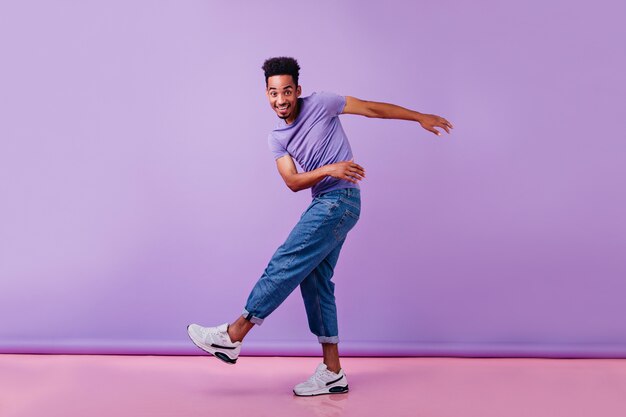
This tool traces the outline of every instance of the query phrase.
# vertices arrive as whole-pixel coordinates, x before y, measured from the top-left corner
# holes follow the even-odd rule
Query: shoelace
[[[212,335],[216,335],[219,333],[211,330],[213,330],[214,329],[210,328],[203,327],[201,330],[202,337],[205,339],[213,339]]]
[[[309,383],[313,383],[317,377],[321,377],[327,372],[329,372],[325,369],[320,369],[322,370],[316,370],[316,372],[305,382]]]
[[[231,344],[230,339],[229,337],[228,339],[224,337],[223,333],[213,328],[207,328],[206,331],[205,335],[205,339],[210,337],[212,340],[216,340],[220,343],[223,344]]]

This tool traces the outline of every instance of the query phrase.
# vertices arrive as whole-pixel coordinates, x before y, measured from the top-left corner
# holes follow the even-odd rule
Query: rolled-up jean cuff
[[[319,343],[327,343],[338,344],[339,342],[339,340],[338,336],[326,337],[328,336],[318,336],[318,339]]]
[[[265,320],[254,316],[244,308],[242,315],[244,318],[252,323],[257,325],[261,325],[263,322]]]

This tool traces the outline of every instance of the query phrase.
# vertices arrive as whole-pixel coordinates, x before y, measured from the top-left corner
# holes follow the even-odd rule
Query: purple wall
[[[319,89],[392,103],[446,116],[456,127],[452,135],[438,138],[412,123],[341,116],[358,162],[367,168],[361,221],[348,239],[335,276],[343,353],[352,354],[626,356],[626,193],[624,3],[616,0],[591,4],[560,1],[500,2],[385,2],[375,5],[354,1],[288,2],[157,2],[144,0],[95,2],[3,2],[0,6],[0,195],[0,352],[39,352],[197,353],[184,332],[187,323],[217,324],[234,319],[241,311],[249,290],[310,199],[308,191],[292,194],[281,181],[265,140],[276,119],[266,101],[261,65],[265,57],[294,54],[303,66],[301,78],[305,96]],[[247,339],[246,353],[313,353],[320,349],[309,331],[298,291]]]

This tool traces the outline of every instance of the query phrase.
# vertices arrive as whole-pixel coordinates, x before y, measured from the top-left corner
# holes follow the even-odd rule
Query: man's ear
[[[296,91],[296,97],[300,97],[301,93],[301,87],[302,86],[298,85]]]

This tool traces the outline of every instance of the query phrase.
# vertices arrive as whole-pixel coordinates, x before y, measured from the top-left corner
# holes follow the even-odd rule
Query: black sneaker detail
[[[326,387],[327,386],[331,385],[337,382],[343,378],[343,375],[341,376],[337,379],[326,383]]]
[[[233,350],[237,348],[235,347],[228,347],[215,344],[211,344],[211,347],[213,347],[221,349]]]
[[[235,364],[237,360],[238,359],[232,359],[230,358],[225,354],[221,352],[215,352],[214,355],[218,358],[225,362],[232,364]]]
[[[329,391],[331,393],[339,393],[348,392],[348,385],[347,385],[344,387],[338,386],[330,388]]]

